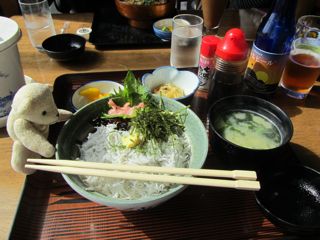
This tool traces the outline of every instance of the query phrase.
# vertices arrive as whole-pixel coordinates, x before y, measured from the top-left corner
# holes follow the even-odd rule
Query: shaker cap
[[[0,52],[8,48],[12,45],[17,43],[21,36],[21,32],[17,23],[13,20],[9,18],[4,17],[0,17],[0,30],[1,28],[0,35]]]
[[[200,54],[204,56],[205,57],[210,58],[214,56],[215,54],[216,49],[219,42],[220,42],[220,38],[217,37],[212,35],[207,35],[202,38],[201,49]]]
[[[244,32],[240,29],[238,28],[234,28],[227,31],[224,38],[220,41],[217,47],[216,52],[216,56],[226,61],[242,61],[246,59],[248,55],[248,45],[247,45]]]

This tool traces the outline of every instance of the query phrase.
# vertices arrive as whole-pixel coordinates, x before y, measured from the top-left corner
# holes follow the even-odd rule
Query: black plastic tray
[[[115,48],[119,49],[122,48],[163,48],[170,47],[170,41],[163,41],[157,37],[154,33],[152,28],[148,29],[140,29],[132,27],[128,24],[128,19],[121,16],[115,7],[104,8],[96,10],[94,16],[92,26],[92,32],[90,35],[89,41],[94,44],[96,48],[101,50]]]
[[[289,239],[299,239],[294,236],[285,234],[266,219],[259,209],[255,201],[255,196],[253,192],[228,189],[190,186],[182,193],[162,205],[150,210],[125,212],[89,201],[73,191],[60,174],[50,173],[39,171],[27,177],[9,239],[21,239],[25,240],[32,239],[137,239],[204,239],[227,240],[250,239],[254,240]],[[53,94],[57,107],[71,110],[70,105],[70,98],[74,90],[84,83],[95,80],[105,80],[121,81],[126,76],[126,71],[112,72],[88,73],[62,75],[55,80]],[[202,109],[206,101],[205,94],[198,92],[192,101],[192,108],[204,121]],[[205,166],[205,168],[216,167],[220,164],[218,158],[210,149]],[[62,124],[55,124],[50,129],[50,140],[54,143]],[[135,76],[140,78],[143,74],[153,70],[139,70],[134,72]]]

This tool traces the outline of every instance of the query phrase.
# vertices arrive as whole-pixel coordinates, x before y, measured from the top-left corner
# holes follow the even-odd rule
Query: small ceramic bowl
[[[182,70],[178,70],[174,67],[168,66],[164,66],[156,69],[151,73],[144,74],[142,78],[142,82],[144,86],[148,88],[152,92],[156,88],[163,84],[171,83],[183,90],[184,96],[177,98],[173,98],[173,99],[185,104],[190,104],[193,97],[195,93],[199,86],[199,79],[196,74],[190,71]]]
[[[261,185],[260,191],[256,192],[256,200],[260,208],[269,220],[284,231],[300,235],[308,235],[319,236],[320,232],[320,173],[315,170],[305,166],[294,164],[296,165],[290,165],[279,168],[269,168],[265,169],[263,174],[260,174],[259,178]]]
[[[77,159],[79,156],[79,143],[83,142],[87,137],[89,133],[93,131],[92,121],[105,110],[107,99],[101,99],[87,105],[76,112],[70,120],[66,122],[59,134],[56,147],[56,159]],[[78,175],[62,174],[67,183],[77,192],[84,197],[90,200],[100,204],[116,208],[122,210],[140,210],[154,207],[165,202],[183,191],[188,185],[179,185],[162,194],[158,195],[150,196],[135,200],[121,199],[116,199],[111,196],[107,196],[95,191],[90,191]],[[199,169],[202,167],[205,162],[208,150],[208,140],[206,130],[202,122],[194,112],[187,108],[187,115],[185,125],[185,133],[190,143],[192,153],[190,157],[189,167]],[[185,106],[176,101],[167,98],[163,99],[166,109],[173,111],[179,111]]]
[[[78,35],[74,34],[66,33],[68,34],[58,34],[50,37],[44,40],[42,44],[43,49],[49,57],[58,61],[67,61],[72,60],[77,58],[83,53],[85,49],[86,39]]]
[[[285,161],[284,157],[288,150],[287,148],[293,134],[293,126],[291,121],[285,112],[275,105],[267,101],[257,97],[242,95],[237,95],[223,98],[214,103],[210,108],[208,112],[210,139],[213,149],[222,158],[226,168],[235,169],[254,170],[258,171],[264,168],[264,166],[277,165]],[[262,137],[270,138],[275,137],[275,130],[279,135],[279,143],[270,145],[270,148],[265,146],[260,149],[258,145],[251,147],[244,145],[240,146],[239,143],[245,141],[245,139],[239,140],[236,144],[226,139],[222,133],[222,127],[228,121],[236,122],[237,126],[246,126],[250,129],[256,129],[256,131],[263,131]],[[239,112],[253,114],[253,116],[257,116],[250,126],[240,118],[233,118],[230,120],[226,120],[226,116],[235,112]],[[229,131],[229,135],[238,137],[244,134],[246,127],[241,129],[237,129],[232,132]],[[252,133],[247,139],[251,140],[255,137],[257,138],[249,144],[255,144],[263,140],[260,136]],[[267,125],[270,130],[264,130],[262,127]],[[244,119],[251,117],[246,114]],[[240,132],[240,134],[235,133]]]
[[[172,32],[172,24],[173,26],[172,18],[166,18],[168,19],[163,19],[156,21],[153,25],[153,29],[156,36],[165,41],[167,41],[171,40]]]
[[[116,92],[119,88],[121,89],[124,87],[121,84],[113,81],[104,80],[101,80],[97,81],[93,81],[85,84],[78,88],[73,94],[71,100],[72,105],[75,111],[81,108],[91,102],[87,97],[80,95],[80,92],[86,89],[93,88],[99,89],[100,93],[108,94],[109,93],[113,93],[116,89]]]

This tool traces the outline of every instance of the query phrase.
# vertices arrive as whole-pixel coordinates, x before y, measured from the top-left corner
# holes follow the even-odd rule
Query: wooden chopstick
[[[184,184],[191,185],[196,185],[216,187],[231,188],[242,190],[251,190],[256,191],[260,189],[260,185],[258,181],[240,180],[231,180],[213,179],[203,178],[189,177],[177,176],[159,175],[143,173],[135,173],[119,171],[96,169],[91,169],[62,166],[38,165],[26,164],[25,167],[31,169],[47,171],[68,174],[80,175],[95,176],[124,179],[133,180],[150,181],[166,183]]]
[[[27,159],[27,163],[35,163],[51,165],[60,166],[65,166],[81,168],[101,169],[108,170],[128,171],[137,172],[160,173],[166,174],[187,175],[210,177],[228,178],[242,180],[256,180],[257,176],[255,171],[235,170],[223,170],[203,169],[181,168],[160,167],[154,166],[128,165],[114,164],[106,163],[90,162],[78,160],[66,160],[44,159]]]
[[[132,166],[87,162],[81,161],[59,160],[35,159],[28,159],[27,161],[29,162],[54,165],[55,166],[32,164],[26,164],[25,167],[37,170],[79,175],[96,176],[126,179],[170,183],[205,186],[218,187],[233,188],[241,190],[252,190],[256,191],[260,189],[260,185],[258,181],[242,180],[208,179],[210,178],[199,178],[187,176],[179,176],[159,175],[143,173],[145,169],[154,173],[165,173],[158,171],[163,167],[139,166]],[[200,169],[183,169],[185,170],[202,170],[208,174],[208,170],[226,177],[226,175],[234,176],[234,174],[226,173],[233,171]],[[171,170],[169,174],[176,174],[176,170],[180,169],[178,174],[186,174],[181,172],[182,168],[164,168]],[[138,171],[141,173],[125,172],[125,171]],[[250,172],[250,176],[252,171],[239,171],[242,172]],[[159,168],[153,172],[152,168]],[[191,171],[186,171],[189,176]],[[194,172],[199,173],[199,171]]]

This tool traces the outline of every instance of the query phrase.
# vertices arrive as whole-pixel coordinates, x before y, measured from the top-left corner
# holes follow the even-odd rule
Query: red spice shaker
[[[207,91],[208,89],[209,82],[213,75],[215,63],[215,52],[218,44],[220,40],[221,39],[217,37],[212,35],[207,35],[202,38],[202,39],[199,62],[198,75],[200,82],[199,89],[202,90]]]

